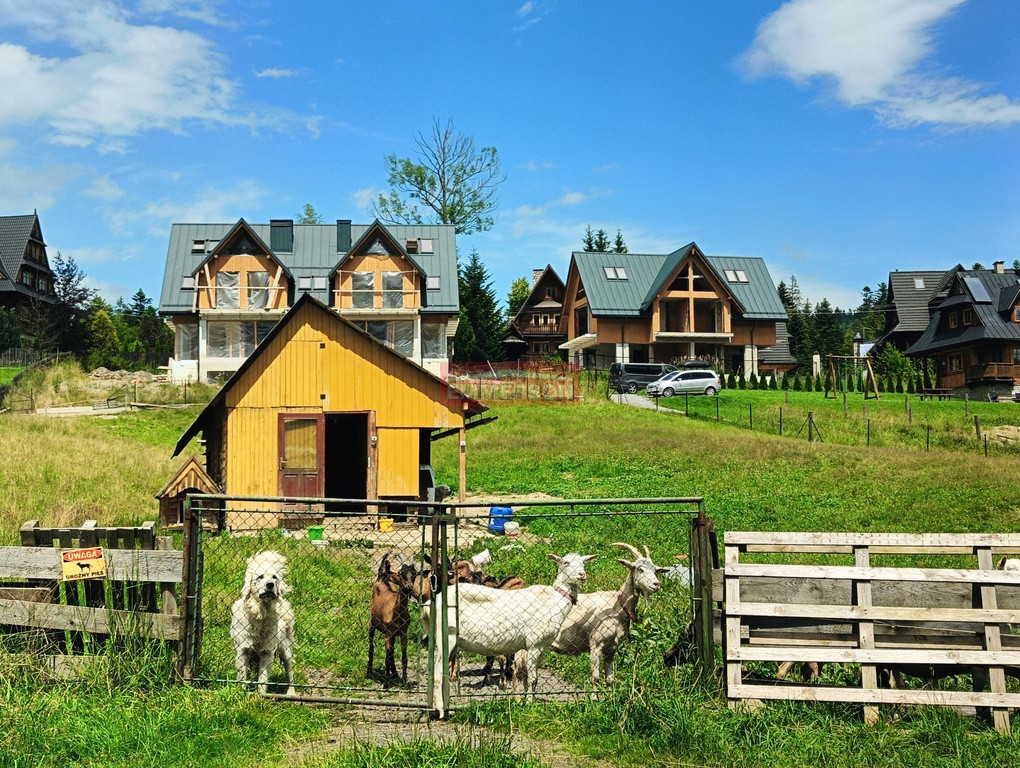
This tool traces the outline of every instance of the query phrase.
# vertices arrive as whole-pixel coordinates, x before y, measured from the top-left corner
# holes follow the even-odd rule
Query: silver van
[[[617,392],[625,392],[634,393],[667,374],[678,370],[676,366],[660,363],[614,363],[610,365],[609,376],[609,388]]]
[[[722,388],[722,383],[718,374],[711,370],[697,369],[668,373],[658,380],[647,385],[646,391],[648,395],[670,397],[677,393],[704,394],[710,396],[716,395]]]

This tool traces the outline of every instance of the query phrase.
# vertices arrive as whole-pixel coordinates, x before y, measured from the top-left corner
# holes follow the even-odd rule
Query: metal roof
[[[424,238],[433,240],[433,254],[414,254],[413,259],[427,277],[439,277],[439,289],[426,291],[424,313],[459,313],[459,293],[455,236],[455,228],[451,225],[381,225],[399,245],[409,239]],[[209,254],[204,252],[192,253],[193,241],[220,240],[238,224],[234,223],[176,223],[172,225],[159,306],[161,315],[193,311],[193,291],[182,289],[182,277],[192,275]],[[316,225],[294,224],[292,252],[272,252],[273,257],[284,267],[295,281],[303,277],[328,277],[348,253],[337,251],[337,223]],[[251,229],[266,244],[271,243],[270,223],[247,224]],[[370,228],[371,224],[351,224],[351,241],[356,244]],[[329,304],[329,288],[305,291],[321,302]]]
[[[577,267],[592,313],[597,316],[640,316],[645,313],[653,300],[683,261],[695,252],[701,252],[693,242],[667,255],[602,253],[598,252],[573,252],[572,258]],[[742,317],[748,319],[787,320],[787,314],[763,260],[757,257],[706,256],[705,260],[736,301]],[[747,278],[746,282],[732,282],[726,278],[726,270],[741,270]],[[606,269],[624,267],[626,279],[614,278],[607,274]]]
[[[1020,341],[1020,323],[1012,322],[1011,315],[1012,304],[1004,305],[1004,299],[1018,296],[1017,289],[1020,273],[1012,270],[999,274],[991,270],[960,270],[955,272],[949,285],[949,296],[938,305],[922,335],[905,353],[911,356],[922,356],[959,347],[992,341]],[[976,324],[966,326],[961,323],[951,329],[941,320],[947,312],[960,310],[966,308],[973,309]]]
[[[894,332],[921,332],[927,327],[929,320],[929,302],[939,290],[947,273],[943,271],[899,271],[890,273],[888,285],[888,302],[893,306],[895,314],[890,313],[887,322],[893,326],[886,329],[886,333]]]

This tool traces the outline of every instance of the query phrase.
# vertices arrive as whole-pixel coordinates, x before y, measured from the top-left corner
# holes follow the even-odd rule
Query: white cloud
[[[555,167],[554,163],[550,161],[528,161],[524,166],[530,171],[543,170]]]
[[[132,236],[136,226],[141,226],[149,236],[166,239],[172,223],[205,222],[233,223],[261,204],[267,192],[253,180],[243,180],[229,188],[219,188],[207,187],[189,201],[166,198],[152,202],[140,210],[127,210],[110,216],[111,231],[120,236]]]
[[[277,79],[295,77],[297,76],[298,70],[279,68],[267,68],[253,72],[256,78],[270,78]]]
[[[123,139],[144,131],[158,129],[181,133],[189,123],[250,124],[251,116],[235,116],[236,84],[226,76],[226,60],[208,39],[187,30],[134,23],[127,11],[108,1],[84,3],[70,0],[37,0],[30,4],[14,0],[0,0],[0,16],[7,26],[24,27],[30,40],[44,43],[47,49],[67,52],[59,58],[43,55],[24,44],[0,43],[0,125],[31,125],[41,122],[51,127],[53,142],[82,147],[99,141],[106,151],[124,151]],[[206,6],[202,3],[152,3],[176,12]]]
[[[0,177],[3,181],[0,185],[0,211],[21,211],[26,212],[36,209],[44,210],[53,206],[69,184],[86,172],[85,167],[74,165],[51,165],[43,167],[22,167],[10,165],[0,165]]]
[[[557,202],[558,205],[569,206],[578,205],[582,203],[587,199],[585,194],[580,192],[566,192]]]
[[[370,212],[373,205],[383,190],[373,187],[366,187],[355,191],[350,197],[355,206],[361,211],[366,214]]]
[[[517,11],[517,15],[521,16],[525,16],[531,13],[534,8],[534,3],[529,0],[519,7]]]
[[[90,247],[66,248],[60,249],[62,254],[66,258],[72,258],[81,266],[86,266],[128,261],[132,257],[121,250],[116,249],[109,245],[105,245],[98,247]]]
[[[97,178],[87,187],[82,191],[86,196],[99,198],[108,201],[116,200],[124,196],[124,192],[107,174]]]
[[[780,75],[802,84],[819,77],[834,81],[834,96],[851,107],[870,107],[888,124],[1005,125],[1020,122],[1020,103],[999,94],[981,96],[982,86],[956,78],[939,77],[926,62],[934,51],[932,29],[967,0],[789,0],[759,25],[755,39],[739,61],[752,76]]]

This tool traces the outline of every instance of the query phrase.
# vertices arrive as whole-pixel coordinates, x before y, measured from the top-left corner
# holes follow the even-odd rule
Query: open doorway
[[[365,499],[368,495],[369,413],[365,412],[348,413],[325,413],[325,475],[324,490],[326,498]]]

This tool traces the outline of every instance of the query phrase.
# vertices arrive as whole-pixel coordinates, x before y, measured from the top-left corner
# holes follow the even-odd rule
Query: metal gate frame
[[[714,523],[706,517],[703,497],[671,497],[546,500],[494,499],[483,503],[239,496],[204,494],[191,494],[186,497],[184,507],[184,576],[181,606],[182,634],[178,663],[178,676],[186,683],[209,682],[195,673],[201,653],[204,623],[202,605],[204,558],[203,513],[232,501],[273,505],[278,509],[304,507],[326,517],[347,517],[348,513],[327,511],[329,505],[345,504],[362,506],[367,510],[402,507],[431,526],[431,541],[425,541],[432,563],[443,563],[457,548],[460,526],[473,517],[488,516],[489,508],[499,506],[566,510],[555,514],[535,512],[514,517],[520,520],[539,518],[621,515],[665,515],[682,516],[689,519],[688,543],[691,609],[698,665],[705,671],[714,672],[715,664],[712,624],[712,568],[718,568]],[[431,629],[427,657],[429,674],[423,701],[375,697],[314,695],[300,689],[296,695],[268,694],[291,700],[421,709],[437,714],[452,711],[464,705],[452,690],[449,669],[447,611],[431,611]],[[629,507],[631,511],[612,513],[589,511],[594,507]],[[442,653],[442,676],[436,680],[436,653]],[[446,579],[439,579],[438,589],[444,600],[447,589]],[[638,511],[641,507],[672,507],[672,509]],[[437,647],[436,637],[444,640]]]

